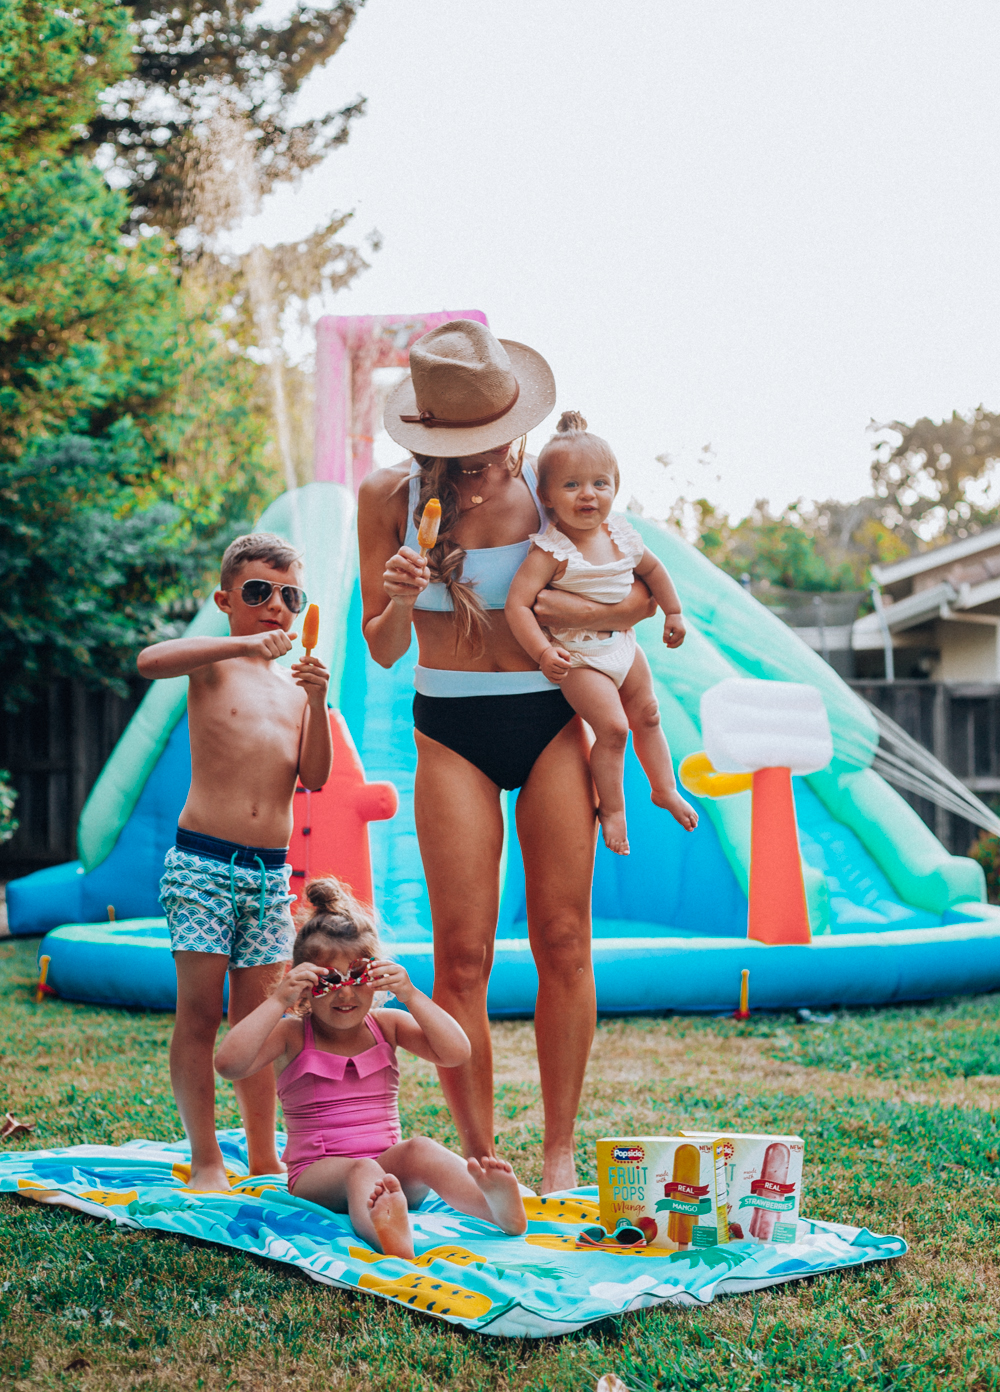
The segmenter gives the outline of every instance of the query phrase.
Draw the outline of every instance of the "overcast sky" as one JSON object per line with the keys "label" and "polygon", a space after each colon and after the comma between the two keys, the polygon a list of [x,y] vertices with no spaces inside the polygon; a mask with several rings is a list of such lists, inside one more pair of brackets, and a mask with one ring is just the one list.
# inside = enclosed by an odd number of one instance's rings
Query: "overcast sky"
{"label": "overcast sky", "polygon": [[[559,408],[578,408],[613,445],[623,466],[622,506],[632,494],[661,514],[676,490],[705,492],[738,514],[756,498],[853,497],[866,490],[870,422],[1000,404],[998,276],[1000,8],[995,0],[617,0],[368,0],[340,53],[305,85],[297,115],[317,115],[365,94],[369,111],[320,169],[271,198],[252,231],[267,242],[288,240],[319,225],[332,209],[355,209],[355,238],[377,227],[385,241],[370,270],[333,300],[334,313],[359,314],[481,308],[498,335],[527,342],[547,356],[556,374]],[[708,441],[716,462],[708,471],[695,462]],[[665,452],[680,461],[669,476],[654,458]]]}

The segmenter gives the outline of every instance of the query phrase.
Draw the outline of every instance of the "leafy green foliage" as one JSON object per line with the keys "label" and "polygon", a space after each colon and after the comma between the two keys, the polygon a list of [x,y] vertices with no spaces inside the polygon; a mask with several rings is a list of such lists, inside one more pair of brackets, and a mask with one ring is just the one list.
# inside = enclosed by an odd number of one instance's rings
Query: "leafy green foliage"
{"label": "leafy green foliage", "polygon": [[1000,459],[1000,415],[981,406],[965,415],[957,412],[939,422],[923,417],[911,424],[896,421],[873,427],[880,433],[872,466],[874,496],[882,503],[885,522],[913,548],[942,536],[961,539],[997,522],[996,502],[989,497],[989,486]]}
{"label": "leafy green foliage", "polygon": [[0,7],[0,195],[9,189],[11,181],[40,160],[58,153],[92,114],[99,94],[131,70],[128,11],[103,0],[79,0],[70,8],[54,0],[5,0]]}
{"label": "leafy green foliage", "polygon": [[278,181],[293,179],[348,139],[351,122],[363,113],[365,100],[358,98],[337,111],[316,119],[293,122],[289,108],[305,79],[339,50],[364,0],[329,0],[326,4],[299,5],[278,25],[260,19],[261,0],[142,0],[132,7],[135,72],[126,83],[108,93],[98,112],[91,115],[80,148],[89,154],[110,146],[118,168],[127,175],[136,217],[172,231],[184,224],[189,161],[196,150],[200,128],[223,103],[242,115],[249,130],[257,178],[263,193]]}
{"label": "leafy green foliage", "polygon": [[8,770],[0,768],[0,844],[12,838],[19,826],[19,821],[14,815],[14,810],[18,794],[11,784]]}

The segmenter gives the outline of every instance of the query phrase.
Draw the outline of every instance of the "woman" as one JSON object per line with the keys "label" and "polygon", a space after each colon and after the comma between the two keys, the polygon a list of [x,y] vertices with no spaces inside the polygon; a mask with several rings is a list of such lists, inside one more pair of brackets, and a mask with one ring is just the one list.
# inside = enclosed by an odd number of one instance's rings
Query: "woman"
{"label": "woman", "polygon": [[[543,1193],[576,1185],[572,1134],[597,1014],[590,951],[590,905],[595,837],[595,807],[584,728],[557,687],[543,676],[510,633],[502,611],[510,581],[529,550],[528,536],[546,527],[523,437],[555,406],[551,369],[534,349],[496,338],[480,323],[458,320],[434,329],[412,346],[411,377],[396,387],[385,408],[389,436],[412,452],[413,460],[367,477],[359,493],[359,530],[365,637],[374,660],[388,668],[408,651],[414,626],[419,648],[414,707],[418,761],[415,788],[416,823],[433,919],[435,960],[434,999],[463,1026],[472,1044],[472,1058],[463,1066],[439,1071],[466,1157],[494,1154],[492,1054],[486,1000],[498,914],[503,827],[499,790],[520,788],[515,813],[525,872],[529,938],[539,977],[535,1024],[545,1121]],[[566,593],[545,590],[534,608],[541,624],[565,628],[601,627],[627,629],[652,612],[649,592],[637,582],[629,599],[616,606],[599,605]],[[439,541],[424,560],[415,533],[425,503],[433,495],[442,503]]]}

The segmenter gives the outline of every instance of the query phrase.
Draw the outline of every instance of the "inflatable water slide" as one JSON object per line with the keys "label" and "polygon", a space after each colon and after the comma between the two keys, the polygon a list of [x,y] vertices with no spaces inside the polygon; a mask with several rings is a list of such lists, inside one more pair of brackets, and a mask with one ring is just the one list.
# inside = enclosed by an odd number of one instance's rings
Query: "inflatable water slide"
{"label": "inflatable water slide", "polygon": [[[746,970],[755,1008],[876,1004],[1000,988],[1000,909],[987,905],[982,870],[972,859],[950,856],[906,802],[871,769],[879,734],[872,714],[830,667],[778,619],[680,537],[638,516],[631,519],[674,577],[688,620],[688,639],[678,651],[665,650],[656,618],[636,630],[652,669],[664,725],[676,763],[702,751],[701,698],[732,677],[811,686],[819,693],[832,736],[833,759],[818,772],[794,779],[794,812],[807,906],[798,898],[802,932],[776,946],[747,938],[753,793],[702,799],[700,826],[690,835],[650,803],[648,786],[630,750],[625,773],[631,856],[617,857],[598,846],[593,895],[594,956],[599,1008],[605,1012],[733,1010]],[[306,589],[322,613],[318,654],[329,665],[334,771],[322,793],[297,793],[290,853],[293,890],[314,874],[335,872],[376,904],[387,941],[423,990],[433,987],[432,928],[413,819],[415,752],[410,711],[415,648],[388,672],[371,661],[362,639],[354,519],[356,490],[371,468],[378,417],[377,370],[405,370],[411,343],[434,326],[458,318],[487,321],[481,310],[414,315],[325,317],[317,324],[315,482],[279,497],[258,524],[291,540],[305,555]],[[46,934],[39,955],[50,991],[68,999],[172,1009],[177,985],[156,888],[191,776],[184,677],[153,684],[111,757],[82,812],[78,833],[79,860],[11,882],[7,890],[9,927],[16,934]],[[538,983],[528,944],[523,874],[510,795],[503,794],[506,828],[502,902],[488,1004],[495,1015],[531,1015]],[[226,621],[209,599],[187,631],[222,635]],[[762,885],[758,853],[753,915],[766,917],[770,882]],[[775,920],[784,887],[775,884]]]}
{"label": "inflatable water slide", "polygon": [[[640,626],[639,637],[652,665],[664,725],[676,762],[703,748],[698,715],[702,693],[731,676],[808,683],[821,692],[833,735],[834,760],[821,772],[793,780],[812,938],[808,945],[768,946],[747,939],[751,794],[700,802],[701,826],[689,835],[651,803],[643,774],[629,751],[626,785],[632,855],[623,859],[598,848],[593,898],[595,965],[601,1011],[724,1011],[736,1005],[741,971],[749,968],[755,1007],[873,1004],[1000,988],[1000,911],[986,904],[980,866],[948,853],[903,799],[868,767],[878,735],[870,712],[828,665],[757,601],[677,535],[634,515],[631,519],[676,580],[690,627],[682,649],[667,651],[656,618]],[[317,481],[275,501],[259,524],[299,544],[306,558],[306,589],[322,610],[319,655],[329,664],[337,757],[334,778],[312,801],[337,812],[332,821],[296,798],[296,832],[290,857],[299,878],[332,869],[371,891],[391,946],[423,989],[432,986],[431,920],[413,821],[414,745],[410,710],[415,649],[388,671],[368,656],[361,634],[353,489]],[[173,1007],[175,978],[156,888],[190,778],[185,678],[154,683],[107,764],[81,816],[78,861],[37,873],[8,885],[10,928],[16,934],[48,932],[40,952],[50,958],[48,984],[59,996],[133,1006]],[[508,815],[503,895],[489,1006],[495,1015],[531,1014],[537,982],[527,940],[522,867],[512,815]],[[225,619],[209,600],[188,629],[193,633],[224,633]],[[311,819],[318,835],[302,835]]]}

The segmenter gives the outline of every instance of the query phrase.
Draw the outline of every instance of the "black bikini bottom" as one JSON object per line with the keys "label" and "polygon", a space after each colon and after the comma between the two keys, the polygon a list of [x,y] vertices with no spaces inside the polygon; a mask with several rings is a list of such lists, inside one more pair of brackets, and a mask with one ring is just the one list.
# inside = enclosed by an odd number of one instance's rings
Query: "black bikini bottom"
{"label": "black bikini bottom", "polygon": [[541,752],[573,717],[574,712],[560,690],[513,694],[466,697],[429,697],[417,692],[414,698],[413,711],[415,728],[423,734],[457,753],[475,766],[500,788],[512,790],[523,786]]}

